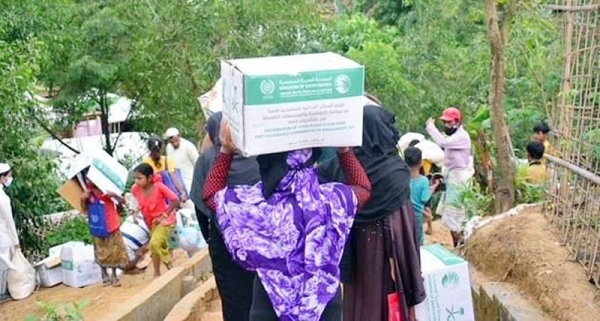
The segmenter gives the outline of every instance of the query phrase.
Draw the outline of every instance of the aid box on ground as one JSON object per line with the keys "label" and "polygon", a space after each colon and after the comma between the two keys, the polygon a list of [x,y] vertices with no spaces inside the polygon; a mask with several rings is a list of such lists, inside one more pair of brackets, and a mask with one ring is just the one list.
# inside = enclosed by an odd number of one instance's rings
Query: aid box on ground
{"label": "aid box on ground", "polygon": [[230,123],[233,141],[245,156],[251,156],[312,147],[323,147],[358,146],[362,144],[362,114],[366,99],[364,95],[364,67],[355,62],[340,55],[329,53],[226,60],[221,62],[222,89],[224,106],[223,111]]}
{"label": "aid box on ground", "polygon": [[52,287],[62,283],[63,279],[63,273],[61,265],[61,260],[59,256],[55,256],[53,257],[49,257],[37,263],[35,267],[40,277],[40,282],[41,286],[46,287]]}
{"label": "aid box on ground", "polygon": [[468,262],[440,245],[423,245],[420,250],[422,270],[427,297],[425,301],[416,306],[416,316],[419,321],[444,321],[448,320],[459,321],[475,321],[468,267]]}
{"label": "aid box on ground", "polygon": [[39,275],[40,279],[41,286],[46,287],[52,287],[57,285],[63,282],[63,272],[61,264],[61,251],[64,246],[68,246],[79,245],[83,246],[85,244],[82,242],[73,241],[58,245],[50,248],[48,257],[41,261],[36,264],[35,267]]}
{"label": "aid box on ground", "polygon": [[93,245],[87,245],[80,243],[68,243],[62,246],[60,259],[63,273],[63,283],[68,286],[77,288],[87,286],[101,282],[102,278],[100,266],[95,261]]}

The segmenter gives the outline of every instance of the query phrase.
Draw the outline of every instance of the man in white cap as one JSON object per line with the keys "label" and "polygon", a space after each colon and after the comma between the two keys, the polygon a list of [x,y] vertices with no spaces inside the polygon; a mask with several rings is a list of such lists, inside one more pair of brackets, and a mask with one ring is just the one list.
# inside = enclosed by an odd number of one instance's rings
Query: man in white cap
{"label": "man in white cap", "polygon": [[11,201],[4,189],[10,186],[13,180],[11,167],[5,163],[0,163],[0,248],[0,302],[11,297],[8,294],[7,279],[8,271],[12,265],[12,256],[19,247],[19,242],[12,212]]}
{"label": "man in white cap", "polygon": [[198,151],[195,145],[189,141],[181,137],[179,131],[175,128],[169,128],[165,135],[169,142],[166,148],[166,153],[168,157],[172,157],[175,161],[176,167],[180,169],[185,186],[188,192],[190,191],[195,163],[199,157]]}

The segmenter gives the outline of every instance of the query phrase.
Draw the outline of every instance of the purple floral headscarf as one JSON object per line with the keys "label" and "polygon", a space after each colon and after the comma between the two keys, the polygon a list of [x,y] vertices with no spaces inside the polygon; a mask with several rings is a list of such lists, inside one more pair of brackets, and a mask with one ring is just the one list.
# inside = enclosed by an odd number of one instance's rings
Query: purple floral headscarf
{"label": "purple floral headscarf", "polygon": [[319,185],[315,166],[304,167],[311,156],[311,150],[299,150],[288,153],[286,161],[289,167],[289,171],[278,184],[274,193],[265,199],[262,192],[262,181],[253,186],[229,186],[215,195],[217,219],[226,245],[236,262],[246,269],[256,271],[265,289],[280,320],[319,320],[327,304],[335,295],[339,288],[339,264],[345,244],[357,210],[357,198],[349,186],[339,183],[331,183]]}

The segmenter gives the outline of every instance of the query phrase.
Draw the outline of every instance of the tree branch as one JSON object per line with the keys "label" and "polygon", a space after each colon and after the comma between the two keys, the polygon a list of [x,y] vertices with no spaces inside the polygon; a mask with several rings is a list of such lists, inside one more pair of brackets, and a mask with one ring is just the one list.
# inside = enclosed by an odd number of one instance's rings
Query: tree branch
{"label": "tree branch", "polygon": [[547,8],[552,10],[555,11],[572,12],[579,11],[589,11],[600,10],[600,4],[591,4],[587,5],[574,6],[570,5],[546,5]]}
{"label": "tree branch", "polygon": [[31,115],[42,128],[43,129],[49,134],[50,134],[53,139],[58,141],[59,143],[67,148],[73,152],[80,155],[80,151],[77,150],[72,147],[68,144],[66,143],[52,131],[49,127],[45,125],[43,121],[39,118],[37,116],[35,113],[30,113]]}
{"label": "tree branch", "polygon": [[508,43],[508,38],[510,31],[510,27],[515,16],[517,12],[520,2],[519,0],[510,0],[508,4],[507,5],[507,9],[506,14],[501,26],[502,39],[506,45],[507,41]]}

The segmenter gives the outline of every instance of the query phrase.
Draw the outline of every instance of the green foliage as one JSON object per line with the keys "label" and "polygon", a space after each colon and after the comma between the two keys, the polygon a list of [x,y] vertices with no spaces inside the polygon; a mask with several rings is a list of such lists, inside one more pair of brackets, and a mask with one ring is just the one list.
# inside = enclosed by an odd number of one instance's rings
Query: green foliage
{"label": "green foliage", "polygon": [[71,241],[82,241],[88,244],[92,244],[92,238],[89,232],[88,224],[86,218],[82,216],[76,216],[76,217],[63,220],[63,221],[56,225],[49,228],[45,236],[45,242],[48,248],[54,246],[56,246]]}
{"label": "green foliage", "polygon": [[[488,105],[490,53],[485,26],[484,2],[473,0],[424,0],[410,2],[408,7],[401,1],[394,1],[402,10],[387,10],[388,13],[401,12],[391,25],[384,26],[390,22],[376,15],[370,18],[360,14],[338,16],[331,24],[330,37],[324,40],[327,49],[346,54],[364,64],[367,71],[367,90],[378,95],[385,105],[397,113],[400,130],[423,132],[425,119],[437,115],[446,107],[452,105],[461,108],[468,124],[481,108]],[[539,2],[522,3],[513,23],[506,52],[506,106],[508,121],[515,148],[522,149],[528,141],[534,124],[545,119],[558,92],[560,83],[562,47],[556,36],[558,32],[552,18]],[[374,13],[368,8],[382,7],[386,1],[365,1],[353,1],[356,11]]]}
{"label": "green foliage", "polygon": [[[197,138],[202,129],[203,117],[197,102],[198,96],[211,88],[220,75],[219,59],[329,51],[341,53],[365,65],[367,73],[366,89],[381,99],[386,107],[396,112],[399,130],[423,132],[426,119],[437,116],[446,106],[459,106],[465,115],[467,128],[473,137],[482,132],[493,157],[488,104],[490,53],[486,34],[483,2],[476,0],[426,0],[418,1],[370,0],[336,1],[339,8],[343,2],[347,14],[325,19],[320,17],[313,0],[247,0],[229,1],[114,0],[92,1],[58,0],[3,1],[0,6],[4,18],[0,20],[0,155],[15,168],[15,185],[9,189],[24,250],[40,251],[46,247],[35,230],[40,228],[39,215],[64,209],[64,203],[57,201],[55,190],[58,184],[53,163],[37,151],[43,138],[34,117],[45,112],[24,98],[23,93],[31,91],[34,84],[41,84],[55,96],[53,105],[63,118],[53,126],[57,130],[69,128],[81,119],[83,113],[106,106],[108,91],[139,100],[138,112],[133,121],[134,130],[161,134],[167,127],[177,126],[186,138]],[[519,151],[527,144],[534,123],[546,119],[559,90],[562,49],[552,15],[537,1],[523,2],[513,22],[506,51],[506,109],[513,144]],[[89,236],[81,218],[66,224],[60,232],[51,231],[48,243],[58,244],[71,238],[82,239]],[[491,202],[482,186],[465,195],[471,213],[488,212]],[[535,193],[517,181],[523,202],[536,199]],[[593,128],[584,138],[591,144],[599,145],[598,133]],[[600,160],[600,150],[594,149],[596,157]],[[62,232],[69,237],[60,238]]]}
{"label": "green foliage", "polygon": [[54,305],[48,303],[37,301],[36,300],[36,304],[40,307],[44,314],[43,318],[36,318],[35,316],[29,315],[25,318],[25,321],[80,321],[84,320],[83,315],[83,309],[88,304],[86,300],[84,300],[77,303],[72,303],[66,304],[60,308]]}
{"label": "green foliage", "polygon": [[584,133],[583,138],[584,142],[590,145],[591,149],[587,153],[591,159],[592,164],[595,168],[589,170],[596,170],[600,168],[600,127],[595,129],[591,129]]}
{"label": "green foliage", "polygon": [[[460,191],[460,202],[466,211],[468,220],[469,219],[475,216],[485,216],[493,214],[493,210],[494,200],[493,195],[485,192],[479,184],[472,184],[468,187]],[[460,206],[458,203],[456,206]]]}
{"label": "green foliage", "polygon": [[[461,204],[463,204],[467,212],[467,216],[469,219],[475,216],[486,216],[494,214],[494,196],[489,193],[478,184],[472,184],[467,188],[463,189],[460,193]],[[530,204],[539,202],[543,200],[545,195],[544,185],[531,184],[526,181],[526,177],[529,165],[526,163],[522,163],[518,165],[517,176],[515,180],[516,194],[518,204]]]}
{"label": "green foliage", "polygon": [[[36,231],[40,229],[42,224],[40,215],[64,209],[64,203],[58,200],[55,191],[59,183],[54,172],[55,168],[51,160],[39,154],[39,144],[35,144],[31,139],[36,136],[37,125],[31,115],[42,113],[40,109],[25,98],[25,94],[31,87],[39,70],[38,61],[41,44],[33,39],[19,40],[10,42],[0,41],[0,110],[0,153],[2,162],[7,162],[12,166],[14,173],[14,184],[5,190],[11,198],[14,215],[22,247],[26,255],[31,255],[42,250],[44,241]],[[0,40],[8,36],[0,30]]]}
{"label": "green foliage", "polygon": [[542,185],[527,183],[526,178],[529,165],[525,163],[518,165],[517,172],[517,176],[515,180],[515,184],[517,197],[517,203],[522,204],[522,203],[527,204],[536,203],[541,201],[544,199],[545,193],[544,186]]}

